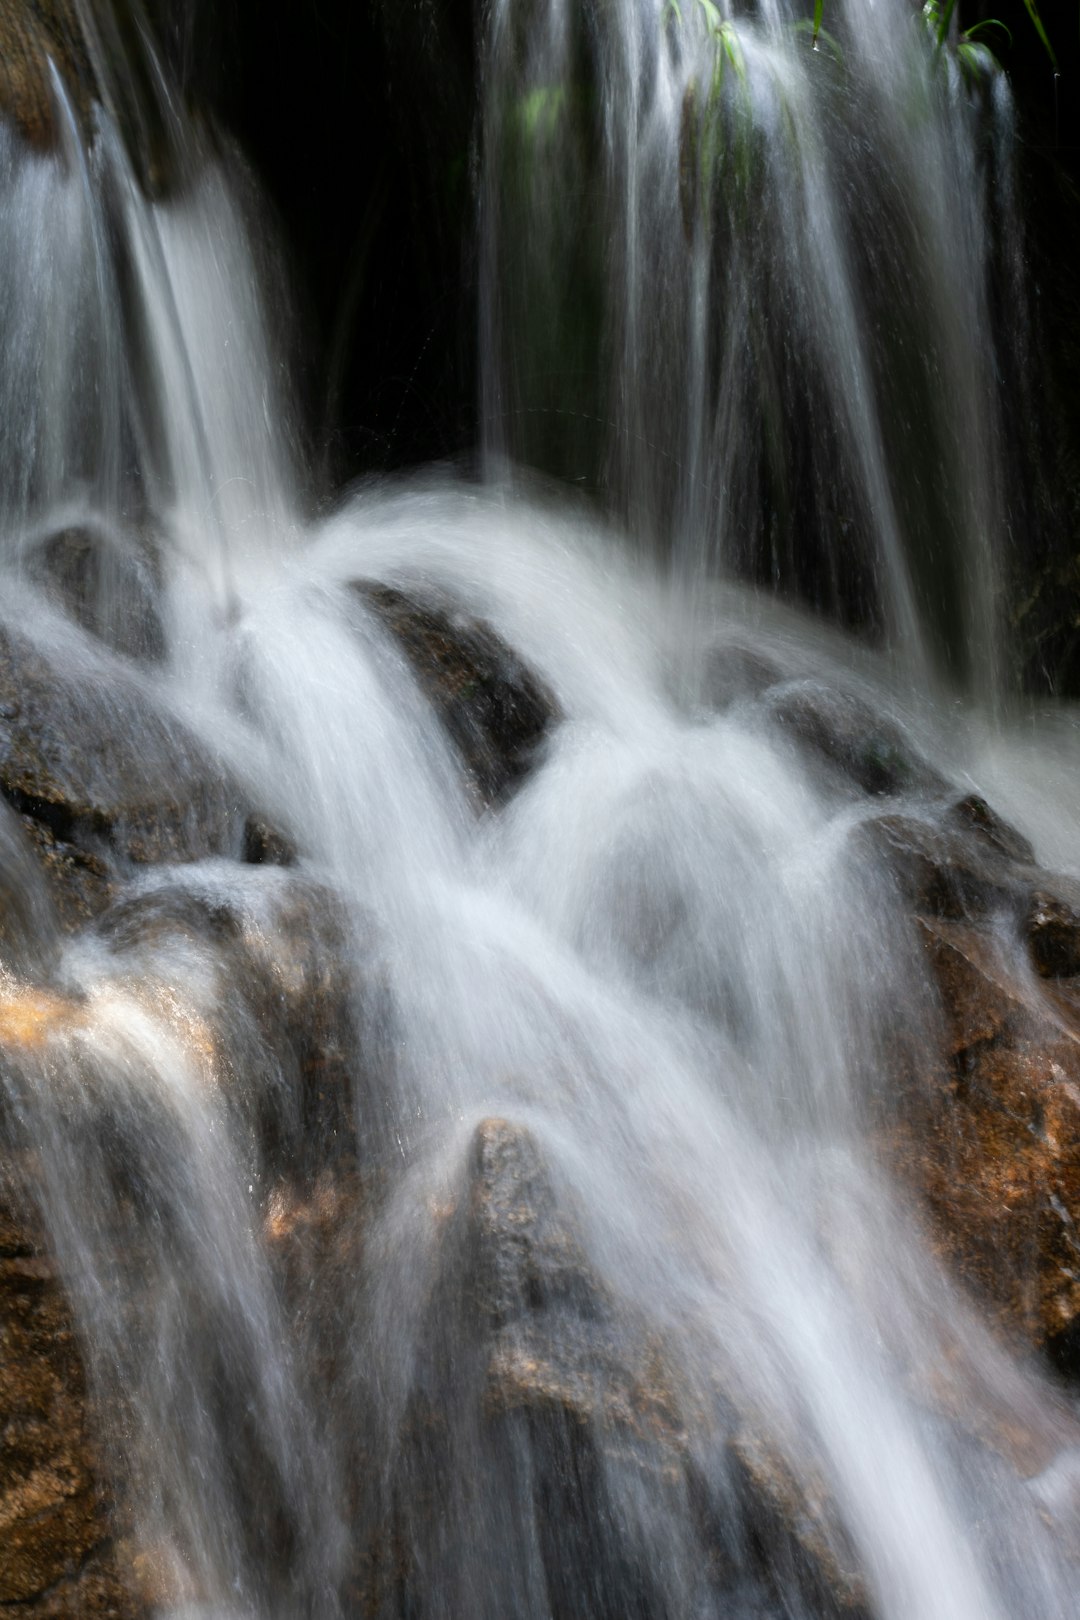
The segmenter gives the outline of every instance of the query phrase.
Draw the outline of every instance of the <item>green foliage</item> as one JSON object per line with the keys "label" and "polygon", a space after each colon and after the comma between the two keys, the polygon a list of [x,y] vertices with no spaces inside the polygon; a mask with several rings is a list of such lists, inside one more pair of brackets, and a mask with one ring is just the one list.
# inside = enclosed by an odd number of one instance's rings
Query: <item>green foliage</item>
{"label": "green foliage", "polygon": [[[826,53],[839,63],[843,61],[843,53],[839,43],[831,33],[810,18],[797,20],[793,25],[793,31],[797,34],[806,34],[811,36],[811,47],[816,53],[824,45]],[[822,13],[823,7],[819,4],[815,9],[815,18]]]}
{"label": "green foliage", "polygon": [[[736,25],[723,17],[713,0],[698,0],[708,37],[713,45],[713,63],[707,92],[703,95],[697,78],[690,79],[684,96],[680,140],[680,194],[684,224],[688,237],[691,233],[695,199],[700,203],[705,223],[709,221],[715,179],[729,148],[730,120],[725,90],[732,75],[739,91],[746,92],[746,65]],[[665,0],[662,18],[665,24],[681,27],[684,19],[678,0]],[[739,134],[741,122],[736,114],[736,136],[734,147],[740,173],[745,172],[748,144]]]}
{"label": "green foliage", "polygon": [[[996,70],[999,65],[993,53],[979,36],[989,30],[1000,30],[1012,44],[1012,33],[1000,19],[985,19],[960,34],[953,47],[961,67],[969,77]],[[925,0],[922,9],[923,21],[935,39],[937,55],[948,45],[950,29],[958,0]],[[1023,0],[1025,8],[1053,67],[1057,72],[1057,57],[1039,13],[1037,0]]]}
{"label": "green foliage", "polygon": [[955,50],[956,59],[966,79],[971,83],[975,82],[998,71],[1000,66],[992,51],[984,44],[970,41],[966,36],[958,40]]}
{"label": "green foliage", "polygon": [[1041,18],[1036,0],[1024,0],[1025,7],[1056,73],[1058,67],[1056,55]]}
{"label": "green foliage", "polygon": [[515,119],[522,134],[530,144],[553,134],[565,109],[567,98],[566,86],[560,84],[538,86],[523,96],[515,109]]}
{"label": "green foliage", "polygon": [[713,77],[713,93],[717,96],[721,92],[725,63],[729,64],[741,82],[745,83],[746,71],[742,50],[734,24],[722,17],[713,0],[697,0],[704,13],[708,32],[716,44]]}

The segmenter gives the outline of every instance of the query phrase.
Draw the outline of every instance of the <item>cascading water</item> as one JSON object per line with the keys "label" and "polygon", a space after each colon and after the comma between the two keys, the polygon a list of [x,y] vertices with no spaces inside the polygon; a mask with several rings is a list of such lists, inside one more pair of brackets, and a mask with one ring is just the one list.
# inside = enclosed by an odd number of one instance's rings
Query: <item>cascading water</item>
{"label": "cascading water", "polygon": [[580,7],[506,2],[494,6],[487,109],[485,420],[491,449],[596,482],[647,548],[665,545],[690,583],[715,561],[861,621],[878,621],[917,669],[922,658],[973,676],[983,693],[998,679],[999,577],[1007,512],[996,380],[1006,365],[990,314],[995,295],[1008,303],[1011,342],[1022,328],[1011,185],[1011,106],[1003,74],[973,88],[917,36],[924,22],[888,0],[827,8],[827,32],[811,47],[810,21],[799,5],[670,4]]}
{"label": "cascading water", "polygon": [[[1000,570],[1008,513],[991,322],[994,277],[1014,276],[1006,87],[969,90],[900,0],[848,0],[814,50],[796,8],[498,2],[485,64],[483,406],[493,478],[480,488],[437,477],[352,496],[317,523],[306,517],[231,160],[200,153],[177,121],[186,178],[171,200],[147,202],[108,116],[46,157],[3,135],[3,635],[38,683],[4,710],[5,748],[44,686],[59,692],[60,778],[77,779],[113,890],[95,922],[62,932],[14,812],[5,825],[5,1134],[24,1157],[77,1314],[122,1527],[155,1571],[157,1612],[224,1616],[814,1616],[848,1612],[895,1620],[1049,1620],[1074,1614],[1080,1425],[1067,1399],[1003,1345],[947,1276],[879,1150],[891,1090],[937,1040],[941,1014],[907,910],[866,826],[884,807],[930,823],[976,781],[1057,866],[1077,866],[1076,766],[1060,756],[1035,808],[1025,789],[1044,756],[941,698],[943,672],[994,702],[1001,688]],[[394,624],[411,611],[437,661],[456,637],[496,652],[495,703],[537,713],[520,760],[480,791]],[[873,797],[854,790],[848,763],[798,745],[797,716],[869,727]],[[520,488],[506,458],[584,480],[639,543],[633,551],[596,514]],[[762,577],[879,631],[876,653],[758,587]],[[290,865],[252,864],[243,806],[254,806],[295,854]],[[146,854],[148,804],[167,805],[182,861]],[[1004,911],[995,938],[1017,974],[1029,973]],[[9,792],[25,822],[49,795]]]}

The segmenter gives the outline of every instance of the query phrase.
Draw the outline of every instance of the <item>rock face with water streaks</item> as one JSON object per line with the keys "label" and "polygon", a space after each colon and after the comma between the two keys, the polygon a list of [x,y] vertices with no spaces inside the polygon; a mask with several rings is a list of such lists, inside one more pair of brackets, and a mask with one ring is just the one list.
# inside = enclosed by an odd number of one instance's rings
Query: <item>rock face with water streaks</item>
{"label": "rock face with water streaks", "polygon": [[539,747],[558,713],[554,699],[537,677],[489,625],[446,604],[424,602],[386,585],[359,583],[356,589],[397,641],[458,752],[478,802],[486,807],[504,800],[535,764]]}
{"label": "rock face with water streaks", "polygon": [[887,1134],[886,1156],[924,1203],[939,1251],[953,1270],[993,1310],[1003,1327],[1032,1345],[1046,1347],[1062,1366],[1076,1372],[1080,1314],[1080,897],[1075,880],[1039,870],[1027,841],[976,797],[949,806],[932,818],[889,814],[862,824],[857,835],[884,860],[911,915],[940,1013],[940,1025],[915,1070],[893,1075],[895,1113]]}
{"label": "rock face with water streaks", "polygon": [[77,7],[66,0],[38,0],[31,5],[5,0],[0,12],[0,108],[30,142],[41,148],[52,144],[57,136],[56,103],[51,78],[50,62],[68,93],[76,96],[81,114],[88,109],[88,90],[91,80],[85,42],[78,20]]}
{"label": "rock face with water streaks", "polygon": [[[1062,1366],[1076,1372],[1080,1313],[1080,981],[1071,977],[1045,982],[1018,973],[991,929],[941,916],[921,916],[917,924],[942,1007],[943,1037],[939,1062],[905,1089],[902,1120],[891,1139],[889,1154],[927,1202],[937,1245],[955,1272],[991,1305],[1001,1324],[1031,1344],[1045,1346]],[[1043,949],[1036,930],[1032,954]]]}
{"label": "rock face with water streaks", "polygon": [[[724,1461],[705,1470],[687,1416],[693,1409],[668,1346],[607,1289],[586,1258],[573,1205],[556,1187],[541,1144],[529,1129],[504,1118],[488,1118],[475,1129],[456,1206],[445,1214],[445,1287],[436,1291],[428,1327],[403,1466],[404,1501],[424,1503],[421,1480],[441,1503],[455,1495],[454,1410],[439,1370],[462,1360],[475,1370],[466,1432],[483,1446],[487,1477],[505,1481],[506,1500],[514,1499],[525,1479],[534,1521],[516,1531],[540,1560],[552,1614],[566,1620],[585,1612],[599,1620],[650,1620],[729,1605],[741,1613],[771,1614],[792,1602],[823,1618],[865,1614],[862,1579],[826,1490],[806,1489],[762,1439],[753,1413],[725,1390],[723,1428],[711,1438]],[[427,1510],[412,1513],[401,1543],[438,1557]],[[506,1572],[490,1570],[487,1608],[474,1593],[468,1613],[506,1613],[489,1602],[491,1590],[513,1599]],[[700,1567],[702,1546],[708,1573],[692,1591],[671,1585],[673,1571]],[[687,1540],[676,1545],[664,1538],[673,1524]],[[456,1526],[461,1546],[468,1546],[469,1526]]]}
{"label": "rock face with water streaks", "polygon": [[[21,973],[46,974],[63,930],[88,927],[119,966],[147,988],[148,1006],[167,977],[171,953],[193,952],[242,994],[222,999],[217,1020],[177,1008],[213,1071],[241,1092],[252,1089],[252,1129],[263,1163],[290,1166],[267,1193],[264,1240],[300,1319],[311,1314],[311,1362],[333,1377],[333,1312],[311,1312],[311,1280],[332,1307],[356,1274],[364,1197],[347,1162],[352,1102],[344,1055],[358,1051],[354,1019],[365,1016],[367,1043],[379,1039],[378,974],[370,972],[358,1001],[348,980],[342,918],[332,895],[299,875],[267,872],[255,910],[237,909],[184,878],[183,864],[214,856],[280,866],[296,859],[286,841],[244,805],[235,784],[180,723],[157,711],[126,672],[88,655],[89,680],[9,629],[0,634],[0,792],[8,805],[0,829],[8,889],[2,927],[5,962]],[[0,1600],[11,1614],[132,1616],[171,1592],[146,1553],[130,1558],[106,1501],[86,1378],[55,1264],[43,1248],[25,1186],[8,1178],[0,1243]],[[462,624],[385,591],[378,600],[462,756],[482,804],[503,797],[527,770],[554,708],[538,683],[487,626]],[[4,987],[0,1042],[14,1062],[87,1015],[80,1003],[15,980]],[[74,610],[87,594],[82,572],[60,578],[75,591]],[[149,888],[132,881],[156,868],[160,876]],[[261,1083],[268,1068],[280,1077],[276,1087]]]}
{"label": "rock face with water streaks", "polygon": [[103,908],[117,880],[138,866],[235,852],[241,844],[244,814],[237,787],[187,728],[146,699],[135,675],[99,663],[89,652],[83,661],[61,664],[9,626],[0,631],[0,793],[20,815],[39,852],[62,916],[77,924]]}
{"label": "rock face with water streaks", "polygon": [[[412,1611],[419,1556],[448,1572],[468,1613],[472,1578],[514,1595],[481,1545],[471,1574],[449,1568],[471,1531],[444,1518],[458,1468],[454,1410],[465,1365],[470,1445],[479,1435],[495,1481],[529,1475],[539,1556],[554,1615],[570,1620],[588,1581],[596,1616],[658,1620],[679,1611],[659,1576],[666,1550],[649,1542],[655,1523],[682,1525],[708,1549],[709,1590],[681,1596],[696,1603],[726,1601],[766,1612],[795,1601],[821,1617],[865,1613],[863,1577],[825,1486],[795,1478],[721,1368],[723,1500],[697,1465],[687,1395],[669,1350],[610,1295],[587,1261],[576,1220],[529,1129],[495,1117],[476,1127],[457,1198],[441,1212],[443,1265],[420,1339],[417,1376],[401,1432],[398,1503],[374,1546],[356,1545],[351,1586],[358,1610],[392,1618]],[[35,858],[69,925],[90,915],[98,943],[147,985],[176,951],[197,952],[243,993],[196,1027],[212,1068],[239,1096],[271,1051],[283,1080],[246,1104],[260,1161],[272,1171],[260,1232],[317,1377],[334,1382],[350,1351],[336,1303],[357,1273],[378,1188],[359,1174],[349,1148],[351,1103],[345,1051],[370,1040],[372,1075],[384,1057],[376,951],[359,1001],[342,970],[346,936],[332,899],[298,869],[259,874],[264,899],[253,910],[210,896],[173,864],[208,853],[291,862],[295,853],[232,801],[232,791],[183,730],[161,720],[149,757],[130,758],[124,740],[147,721],[133,688],[116,685],[117,737],[89,738],[95,715],[42,655],[8,631],[0,645],[0,786],[11,807],[10,871]],[[862,858],[889,872],[922,947],[942,1017],[931,1060],[893,1076],[881,1150],[927,1209],[938,1249],[959,1277],[991,1304],[1002,1325],[1076,1370],[1080,1291],[1080,896],[1073,882],[1038,870],[1029,844],[978,798],[953,799],[900,735],[851,703],[790,687],[771,719],[843,794],[890,800],[855,826]],[[14,1614],[134,1616],[167,1590],[145,1553],[133,1558],[105,1499],[83,1371],[62,1289],[29,1215],[7,1189],[0,1243],[0,1600]],[[376,586],[362,593],[399,642],[459,752],[481,805],[498,805],[531,767],[556,710],[548,694],[488,628]],[[82,1011],[56,995],[16,988],[5,992],[0,1041],[15,1056]],[[5,953],[21,963],[43,904],[30,879],[13,886]],[[80,889],[88,860],[101,860],[101,887],[88,902]],[[124,881],[165,861],[175,867],[148,887]],[[54,864],[35,826],[71,851]]]}
{"label": "rock face with water streaks", "polygon": [[92,1435],[85,1378],[68,1305],[54,1265],[28,1213],[25,1198],[16,1199],[10,1173],[0,1180],[0,1606],[5,1614],[66,1617],[98,1615],[124,1620],[140,1611],[120,1576],[103,1492],[103,1478]]}

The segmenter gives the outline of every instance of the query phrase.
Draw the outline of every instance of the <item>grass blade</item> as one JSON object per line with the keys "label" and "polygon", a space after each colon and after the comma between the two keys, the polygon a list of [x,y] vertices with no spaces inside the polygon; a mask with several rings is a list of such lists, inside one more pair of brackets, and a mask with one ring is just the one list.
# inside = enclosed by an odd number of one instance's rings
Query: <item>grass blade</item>
{"label": "grass blade", "polygon": [[1024,0],[1024,5],[1048,55],[1055,72],[1058,72],[1058,64],[1056,55],[1041,18],[1036,0]]}

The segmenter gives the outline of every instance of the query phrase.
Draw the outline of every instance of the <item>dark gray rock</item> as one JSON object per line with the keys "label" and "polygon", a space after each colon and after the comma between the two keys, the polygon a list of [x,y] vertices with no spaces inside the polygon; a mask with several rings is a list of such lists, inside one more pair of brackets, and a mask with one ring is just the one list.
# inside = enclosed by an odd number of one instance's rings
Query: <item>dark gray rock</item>
{"label": "dark gray rock", "polygon": [[927,819],[892,813],[861,822],[854,837],[872,859],[883,862],[891,874],[906,905],[919,914],[952,918],[979,918],[1004,910],[1021,915],[1028,889],[1023,870],[984,841],[949,826],[946,818]]}
{"label": "dark gray rock", "polygon": [[10,626],[0,627],[0,793],[31,827],[65,921],[102,909],[116,880],[140,865],[239,854],[247,811],[239,787],[182,722],[159,707],[132,674],[107,663],[64,666]]}
{"label": "dark gray rock", "polygon": [[1080,975],[1080,880],[1062,875],[1040,874],[1039,880],[1032,892],[1025,920],[1025,929],[1034,965],[1043,978],[1062,979]]}
{"label": "dark gray rock", "polygon": [[558,718],[556,701],[540,680],[489,625],[446,604],[427,604],[389,586],[362,580],[353,587],[395,637],[455,745],[482,805],[495,805],[506,798],[530,770],[547,733]]}
{"label": "dark gray rock", "polygon": [[83,628],[123,656],[155,662],[165,657],[165,634],[157,608],[157,595],[152,558],[131,543],[122,545],[100,532],[86,527],[68,527],[48,536],[32,549],[26,565],[29,576],[41,583],[49,595]]}
{"label": "dark gray rock", "polygon": [[831,775],[872,796],[910,794],[942,796],[948,792],[949,783],[920,755],[898,724],[875,711],[866,701],[852,693],[815,680],[789,681],[768,691],[763,699],[765,711],[786,736],[812,761],[827,768]]}

